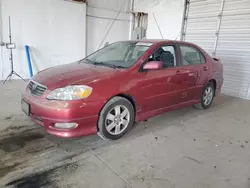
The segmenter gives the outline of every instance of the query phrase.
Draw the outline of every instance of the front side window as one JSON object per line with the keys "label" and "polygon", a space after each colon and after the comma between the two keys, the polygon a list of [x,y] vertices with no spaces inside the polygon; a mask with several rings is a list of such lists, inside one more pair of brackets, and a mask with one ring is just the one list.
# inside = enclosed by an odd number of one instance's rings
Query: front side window
{"label": "front side window", "polygon": [[92,63],[98,65],[98,64],[103,65],[112,66],[120,68],[128,68],[134,65],[137,61],[153,44],[154,43],[146,42],[116,42],[92,54],[86,58],[87,62]]}
{"label": "front side window", "polygon": [[167,46],[162,46],[159,48],[153,53],[152,54],[149,58],[148,61],[162,61],[163,63],[163,68],[174,67],[176,66],[176,59],[175,50],[174,46],[166,45]]}
{"label": "front side window", "polygon": [[181,53],[182,59],[182,65],[188,65],[203,64],[205,63],[205,59],[204,57],[198,49],[192,47],[186,46],[180,46]]}

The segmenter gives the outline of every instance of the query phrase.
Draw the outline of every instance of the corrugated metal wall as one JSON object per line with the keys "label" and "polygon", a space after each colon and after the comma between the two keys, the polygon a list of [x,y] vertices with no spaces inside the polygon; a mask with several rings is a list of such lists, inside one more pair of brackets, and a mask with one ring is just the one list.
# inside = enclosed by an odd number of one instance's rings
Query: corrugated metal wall
{"label": "corrugated metal wall", "polygon": [[184,32],[184,40],[196,43],[205,49],[210,54],[220,58],[224,66],[224,75],[225,81],[222,89],[222,93],[237,97],[250,99],[250,25],[250,0],[191,0],[189,3],[186,29]]}
{"label": "corrugated metal wall", "polygon": [[215,35],[217,27],[218,19],[218,15],[220,11],[221,4],[221,0],[196,0],[190,1],[188,16],[187,20],[187,24],[185,38],[186,41],[190,41],[200,45],[201,47],[209,53],[212,54],[215,40],[216,39],[216,35]]}
{"label": "corrugated metal wall", "polygon": [[224,72],[225,83],[224,81],[223,92],[226,94],[236,96],[242,98],[246,98],[250,99],[249,93],[250,75],[250,0],[225,0],[225,2],[220,30],[218,43],[216,55],[220,58],[224,66],[225,74]]}

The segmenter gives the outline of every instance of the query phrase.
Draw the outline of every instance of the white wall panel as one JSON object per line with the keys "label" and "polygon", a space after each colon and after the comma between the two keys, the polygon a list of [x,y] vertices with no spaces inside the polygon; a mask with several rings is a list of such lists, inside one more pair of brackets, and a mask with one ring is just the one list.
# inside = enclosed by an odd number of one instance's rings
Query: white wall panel
{"label": "white wall panel", "polygon": [[88,3],[89,7],[96,7],[100,9],[100,8],[104,10],[111,10],[116,11],[114,10],[118,11],[121,10],[121,12],[128,12],[130,11],[130,7],[131,1],[129,0],[88,0]]}
{"label": "white wall panel", "polygon": [[[72,62],[80,59],[85,56],[86,48],[86,4],[67,2],[69,1],[57,0],[0,0],[2,5],[1,7],[0,14],[2,21],[3,42],[8,42],[8,16],[11,16],[12,22],[12,28],[13,40],[17,45],[17,49],[13,51],[14,53],[14,65],[16,72],[25,78],[29,77],[26,57],[24,47],[27,43],[31,48],[31,55],[34,73],[49,67]],[[0,75],[0,79],[4,79],[10,71],[10,63],[8,59],[9,55],[9,51],[2,47],[3,52],[1,55],[3,60],[0,59],[0,63],[2,66],[0,70],[3,75]]]}
{"label": "white wall panel", "polygon": [[198,44],[200,46],[210,54],[212,54],[216,37],[215,33],[216,33],[218,22],[218,16],[220,12],[221,8],[221,0],[191,0],[190,2],[188,15],[187,22],[187,28],[185,34],[185,40],[188,41]]}
{"label": "white wall panel", "polygon": [[[237,97],[250,99],[250,0],[224,0],[224,6],[221,7],[223,0],[191,0],[190,2],[186,33],[186,41],[190,41],[199,45],[212,55],[216,41],[216,32],[219,31],[219,33],[216,51],[216,57],[219,57],[224,67],[224,84],[222,90],[223,93]],[[220,26],[218,28],[219,19],[218,15],[222,9],[222,14]]]}
{"label": "white wall panel", "polygon": [[[3,47],[0,46],[0,80],[3,79],[4,74],[3,67],[4,58],[3,57]],[[3,35],[2,20],[2,13],[1,15],[2,7],[2,1],[0,0],[0,42],[4,41],[3,40]]]}
{"label": "white wall panel", "polygon": [[223,15],[220,30],[220,32],[217,49],[217,55],[221,60],[224,66],[225,71],[224,72],[225,82],[223,88],[223,92],[226,94],[244,98],[250,99],[250,87],[249,89],[250,81],[250,0],[242,0],[234,1],[226,0],[223,11]]}
{"label": "white wall panel", "polygon": [[[134,3],[134,11],[137,12],[141,12],[148,13],[148,21],[147,38],[152,39],[160,39],[162,38],[161,33],[162,33],[164,39],[179,39],[181,30],[183,16],[184,6],[184,0],[135,0]],[[157,22],[158,23],[160,30],[160,32],[157,26]]]}
{"label": "white wall panel", "polygon": [[[129,9],[130,11],[130,0],[89,0],[87,11],[87,54],[89,54],[100,48],[104,46],[106,42],[111,43],[117,41],[124,40],[128,40],[130,37],[130,26],[131,22],[130,14]],[[115,17],[117,19],[114,21]]]}

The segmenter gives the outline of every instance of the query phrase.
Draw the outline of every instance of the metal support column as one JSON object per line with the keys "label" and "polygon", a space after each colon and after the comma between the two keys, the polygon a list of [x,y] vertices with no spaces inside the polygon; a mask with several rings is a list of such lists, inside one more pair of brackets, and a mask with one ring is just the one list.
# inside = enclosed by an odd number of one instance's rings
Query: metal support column
{"label": "metal support column", "polygon": [[185,41],[186,32],[187,28],[188,18],[190,3],[190,0],[185,0],[184,8],[183,19],[181,31],[181,37],[180,39],[181,41]]}
{"label": "metal support column", "polygon": [[217,46],[219,37],[221,23],[222,19],[223,13],[224,8],[225,0],[221,0],[221,7],[220,11],[218,15],[218,20],[217,29],[215,35],[216,36],[214,45],[212,54],[214,58],[216,55]]}

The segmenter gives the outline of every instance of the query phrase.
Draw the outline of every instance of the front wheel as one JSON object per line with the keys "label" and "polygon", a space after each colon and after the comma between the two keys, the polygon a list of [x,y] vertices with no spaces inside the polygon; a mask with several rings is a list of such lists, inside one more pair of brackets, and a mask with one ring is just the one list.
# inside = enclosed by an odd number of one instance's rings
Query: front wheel
{"label": "front wheel", "polygon": [[209,82],[203,89],[201,96],[200,103],[195,105],[195,107],[199,108],[200,109],[205,109],[209,108],[212,104],[215,94],[214,84],[211,82]]}
{"label": "front wheel", "polygon": [[119,139],[125,135],[126,133],[130,131],[134,124],[134,118],[135,114],[133,105],[126,99],[122,97],[115,97],[106,103],[106,104],[103,108],[100,114],[98,124],[98,135],[102,138],[106,140],[115,140]]}

